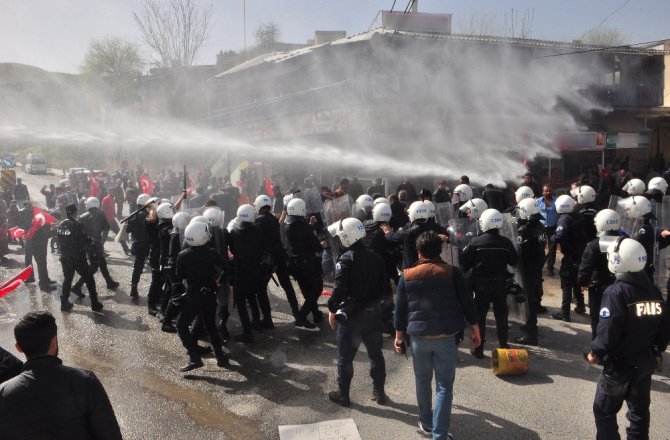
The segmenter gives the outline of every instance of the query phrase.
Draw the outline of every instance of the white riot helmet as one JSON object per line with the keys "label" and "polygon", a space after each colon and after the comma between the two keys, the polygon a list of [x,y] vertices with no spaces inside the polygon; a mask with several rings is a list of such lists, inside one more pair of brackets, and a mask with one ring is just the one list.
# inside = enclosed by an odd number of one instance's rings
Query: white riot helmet
{"label": "white riot helmet", "polygon": [[645,190],[645,186],[644,182],[640,179],[630,179],[621,189],[631,196],[642,195]]}
{"label": "white riot helmet", "polygon": [[189,217],[189,214],[185,212],[177,212],[172,218],[173,227],[179,229],[177,230],[183,231],[186,226],[187,226]]}
{"label": "white riot helmet", "polygon": [[365,236],[365,227],[361,221],[352,217],[341,220],[337,225],[336,234],[340,239],[340,241],[344,247],[350,247]]}
{"label": "white riot helmet", "polygon": [[523,200],[529,198],[534,198],[534,194],[532,189],[530,187],[526,186],[521,186],[516,190],[515,195],[515,199],[518,204],[521,200]]}
{"label": "white riot helmet", "polygon": [[239,207],[237,211],[237,216],[238,224],[244,222],[253,223],[255,220],[255,211],[253,206],[249,204],[244,204]]}
{"label": "white riot helmet", "polygon": [[382,203],[378,203],[380,204],[375,205],[372,212],[373,220],[377,222],[381,222],[388,223],[392,216],[392,211],[389,205]]}
{"label": "white riot helmet", "polygon": [[374,200],[370,195],[364,194],[357,198],[356,203],[362,208],[367,211],[371,211],[373,206],[374,206]]}
{"label": "white riot helmet", "polygon": [[469,185],[465,184],[460,184],[453,190],[453,195],[455,195],[459,196],[459,201],[461,202],[465,202],[469,200],[473,197],[473,193],[472,189]]}
{"label": "white riot helmet", "polygon": [[156,209],[156,214],[159,219],[169,219],[173,218],[174,214],[174,211],[172,203],[161,203]]}
{"label": "white riot helmet", "polygon": [[534,199],[530,198],[526,198],[518,202],[516,209],[520,219],[528,220],[532,215],[540,214],[540,209],[537,205]]}
{"label": "white riot helmet", "polygon": [[417,220],[426,219],[430,217],[428,208],[423,201],[415,201],[409,207],[408,211],[410,222],[413,222]]}
{"label": "white riot helmet", "polygon": [[575,200],[571,196],[567,195],[560,195],[556,200],[555,204],[557,213],[561,214],[565,213],[569,213],[573,212],[575,205]]}
{"label": "white riot helmet", "polygon": [[84,205],[87,211],[88,210],[94,208],[100,208],[100,202],[98,198],[94,197],[90,197],[85,200]]}
{"label": "white riot helmet", "polygon": [[374,200],[374,204],[375,206],[379,204],[385,204],[390,206],[390,202],[387,198],[383,197],[379,197],[375,199]]}
{"label": "white riot helmet", "polygon": [[203,216],[210,221],[210,226],[220,228],[223,226],[222,211],[218,208],[214,207],[210,207],[204,211]]}
{"label": "white riot helmet", "polygon": [[637,195],[639,196],[632,196],[627,198],[622,201],[623,209],[626,217],[631,218],[641,218],[645,215],[651,212],[652,208],[651,203],[646,197]]}
{"label": "white riot helmet", "polygon": [[485,232],[491,229],[499,229],[502,227],[503,219],[502,214],[498,210],[494,209],[486,209],[481,215],[479,219],[479,223],[481,231]]}
{"label": "white riot helmet", "polygon": [[139,195],[136,200],[136,204],[139,206],[144,206],[151,198],[152,197],[148,194],[143,193]]}
{"label": "white riot helmet", "polygon": [[184,232],[184,242],[190,246],[200,246],[204,245],[209,242],[210,238],[210,233],[208,225],[200,222],[191,222],[186,228]]}
{"label": "white riot helmet", "polygon": [[629,272],[638,272],[643,270],[646,264],[647,258],[646,252],[642,244],[633,239],[622,237],[610,245],[607,250],[608,268],[613,274],[619,274]]}
{"label": "white riot helmet", "polygon": [[257,214],[259,212],[261,208],[266,207],[272,207],[272,200],[269,196],[262,194],[258,196],[257,196],[254,202],[254,206]]}
{"label": "white riot helmet", "polygon": [[283,197],[283,203],[286,210],[288,204],[294,197],[294,195],[292,194],[288,194]]}
{"label": "white riot helmet", "polygon": [[479,219],[481,215],[488,207],[487,203],[483,199],[475,198],[468,201],[458,209],[461,211],[469,214],[471,219]]}
{"label": "white riot helmet", "polygon": [[577,202],[580,204],[584,204],[594,202],[596,198],[596,191],[591,186],[587,185],[581,185],[577,190]]}
{"label": "white riot helmet", "polygon": [[424,200],[423,202],[426,207],[428,211],[428,218],[435,218],[435,206],[433,202],[429,200]]}
{"label": "white riot helmet", "polygon": [[209,225],[209,220],[205,217],[201,215],[199,215],[192,218],[191,219],[189,223],[189,225],[191,224],[198,223],[202,223],[208,225]]}
{"label": "white riot helmet", "polygon": [[287,215],[291,216],[302,217],[306,217],[306,205],[304,200],[297,198],[290,200],[287,206]]}
{"label": "white riot helmet", "polygon": [[665,194],[668,188],[668,184],[666,180],[662,177],[654,177],[649,181],[648,186],[648,190],[650,191],[655,190],[659,191],[663,194]]}
{"label": "white riot helmet", "polygon": [[599,211],[595,217],[594,221],[597,232],[613,231],[618,230],[620,226],[621,218],[620,214],[616,211],[611,209],[604,209]]}

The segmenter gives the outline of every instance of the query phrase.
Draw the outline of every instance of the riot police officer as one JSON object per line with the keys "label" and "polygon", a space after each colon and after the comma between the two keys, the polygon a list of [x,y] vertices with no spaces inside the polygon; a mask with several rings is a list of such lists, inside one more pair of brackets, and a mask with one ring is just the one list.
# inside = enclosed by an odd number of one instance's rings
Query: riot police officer
{"label": "riot police officer", "polygon": [[561,311],[553,314],[553,318],[567,322],[571,322],[570,309],[573,295],[576,299],[577,304],[575,309],[576,313],[585,313],[584,296],[577,281],[578,269],[582,255],[587,243],[583,217],[574,212],[576,202],[570,195],[561,195],[555,202],[557,212],[559,217],[555,234],[553,240],[555,246],[559,242],[563,256],[559,272],[562,292],[562,300]]}
{"label": "riot police officer", "polygon": [[455,215],[459,218],[467,218],[467,214],[459,209],[469,200],[473,198],[473,192],[472,187],[466,184],[460,184],[456,186],[452,194],[452,203],[454,210]]}
{"label": "riot police officer", "polygon": [[660,354],[666,349],[670,332],[669,316],[664,307],[662,294],[651,282],[643,271],[647,257],[644,247],[635,240],[619,237],[616,242],[609,245],[607,253],[609,270],[615,275],[616,281],[604,291],[602,300],[596,336],[592,343],[588,360],[592,363],[600,362],[605,366],[598,380],[593,407],[598,439],[619,439],[617,414],[625,400],[628,407],[627,419],[631,422],[627,430],[627,438],[649,439],[651,374],[660,362]]}
{"label": "riot police officer", "polygon": [[305,217],[306,213],[305,201],[295,198],[290,200],[286,206],[287,213],[286,220],[287,228],[286,232],[289,246],[289,270],[298,283],[305,300],[295,321],[295,326],[313,329],[317,326],[308,319],[308,314],[312,314],[314,322],[319,323],[323,318],[322,312],[318,310],[318,300],[323,290],[323,273],[320,256],[326,244],[319,241],[315,233],[314,226],[316,220],[313,216],[308,223]]}
{"label": "riot police officer", "polygon": [[[108,269],[103,247],[103,231],[109,230],[109,223],[105,215],[100,209],[100,202],[98,198],[94,197],[90,197],[85,200],[85,207],[87,211],[79,217],[79,221],[83,226],[87,236],[91,238],[93,243],[85,249],[90,263],[91,274],[95,274],[99,268],[101,273],[105,279],[107,288],[112,290],[119,287],[119,283],[112,279]],[[72,286],[71,291],[81,298],[84,296],[81,291],[85,281],[81,276],[78,281]]]}
{"label": "riot police officer", "polygon": [[219,257],[223,265],[222,268],[221,282],[217,289],[216,295],[217,299],[217,327],[223,341],[225,344],[229,339],[229,332],[227,328],[227,321],[230,315],[228,305],[230,290],[229,279],[232,275],[232,269],[228,258],[229,244],[230,240],[228,231],[223,226],[223,217],[224,213],[217,207],[212,207],[205,210],[203,215],[209,222],[211,237],[209,245]]}
{"label": "riot police officer", "polygon": [[597,233],[595,223],[595,216],[597,215],[598,211],[595,201],[597,196],[596,192],[590,185],[582,185],[575,189],[577,203],[576,210],[578,214],[583,220],[582,225],[584,229],[586,244],[596,238]]}
{"label": "riot police officer", "polygon": [[170,237],[168,252],[167,263],[165,267],[164,275],[167,281],[167,285],[168,292],[164,294],[159,316],[162,323],[161,331],[172,333],[176,333],[177,329],[173,326],[172,322],[179,312],[178,297],[182,294],[176,281],[176,263],[178,255],[181,251],[184,240],[185,229],[188,224],[189,218],[189,214],[185,212],[177,212],[172,219],[173,228]]}
{"label": "riot police officer", "polygon": [[75,271],[82,277],[88,290],[91,301],[91,307],[94,312],[100,312],[103,308],[102,303],[98,300],[95,282],[88,263],[86,259],[86,248],[93,244],[93,240],[85,234],[83,225],[76,220],[77,209],[75,204],[66,206],[65,210],[67,218],[58,225],[57,235],[60,252],[60,259],[63,271],[63,278],[61,300],[61,311],[70,311],[74,305],[69,301],[72,280],[74,276]]}
{"label": "riot police officer", "polygon": [[158,255],[158,270],[155,270],[152,265],[152,276],[147,299],[148,312],[150,316],[155,316],[160,312],[156,305],[165,303],[162,300],[165,293],[166,278],[165,273],[169,255],[169,250],[172,227],[172,219],[174,215],[174,209],[172,203],[161,203],[156,209],[156,216],[158,220],[156,228],[158,243],[157,249]]}
{"label": "riot police officer", "polygon": [[615,281],[614,275],[607,268],[607,247],[621,236],[619,232],[620,224],[620,216],[616,211],[609,209],[599,211],[595,218],[595,225],[598,236],[589,242],[584,251],[578,271],[578,281],[580,286],[588,288],[589,312],[591,322],[592,338],[595,338],[603,292],[608,287]]}
{"label": "riot police officer", "polygon": [[132,239],[131,252],[134,256],[134,262],[131,280],[131,287],[130,298],[138,298],[138,284],[150,251],[149,236],[147,224],[150,221],[148,209],[158,200],[146,194],[141,194],[137,197],[136,206],[140,211],[128,220],[127,230]]}
{"label": "riot police officer", "polygon": [[224,367],[228,365],[228,360],[222,349],[221,341],[215,324],[216,298],[216,283],[220,281],[219,277],[221,272],[222,262],[213,250],[207,245],[210,239],[209,226],[199,222],[194,222],[185,228],[184,239],[189,246],[180,252],[177,258],[175,277],[176,283],[180,284],[186,279],[187,285],[185,294],[181,300],[181,310],[177,319],[177,329],[179,337],[189,356],[189,363],[180,369],[183,373],[203,366],[201,355],[194,337],[189,330],[190,325],[196,316],[201,320],[208,335],[219,367]]}
{"label": "riot police officer", "polygon": [[370,372],[373,382],[373,399],[379,404],[386,404],[386,397],[384,387],[386,375],[384,358],[382,352],[382,319],[380,302],[382,298],[391,294],[390,285],[385,272],[383,259],[374,252],[366,248],[361,241],[365,234],[365,226],[356,218],[345,218],[337,224],[337,235],[343,247],[349,249],[339,257],[336,265],[335,286],[328,303],[330,327],[334,330],[338,321],[337,335],[338,349],[337,378],[338,390],[329,393],[330,400],[342,406],[350,406],[349,390],[353,374],[353,361],[361,342],[365,345],[370,361]]}
{"label": "riot police officer", "polygon": [[651,281],[653,281],[655,269],[653,260],[655,239],[655,231],[651,220],[656,218],[652,212],[651,202],[643,196],[631,196],[623,200],[623,207],[626,218],[635,219],[634,228],[631,232],[633,237],[642,244],[648,256],[644,269]]}
{"label": "riot police officer", "polygon": [[541,221],[542,217],[539,208],[533,198],[524,198],[516,206],[518,232],[520,240],[520,248],[524,285],[528,300],[529,310],[528,318],[522,329],[526,335],[515,340],[519,344],[538,345],[538,336],[537,317],[540,305],[542,284],[542,269],[544,262],[544,227]]}
{"label": "riot police officer", "polygon": [[500,348],[509,348],[508,341],[508,309],[506,299],[507,292],[501,289],[510,275],[507,270],[507,265],[515,266],[518,261],[518,255],[511,240],[499,234],[503,223],[502,215],[496,209],[486,209],[479,218],[481,234],[473,238],[463,251],[461,259],[464,273],[472,269],[470,284],[475,294],[475,303],[478,310],[480,332],[482,344],[472,350],[474,356],[481,359],[484,355],[483,351],[486,331],[486,318],[491,302],[493,306],[499,344]]}

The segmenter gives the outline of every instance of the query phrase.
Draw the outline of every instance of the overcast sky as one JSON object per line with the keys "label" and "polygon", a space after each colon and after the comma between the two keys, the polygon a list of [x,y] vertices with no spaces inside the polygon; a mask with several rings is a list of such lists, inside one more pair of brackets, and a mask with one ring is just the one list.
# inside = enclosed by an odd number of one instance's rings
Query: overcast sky
{"label": "overcast sky", "polygon": [[[14,62],[34,65],[52,71],[76,73],[90,41],[109,35],[118,36],[140,42],[132,12],[141,10],[142,0],[0,0],[0,62]],[[517,10],[519,19],[529,10],[533,15],[532,38],[555,40],[571,40],[604,22],[604,26],[618,29],[627,35],[631,44],[670,38],[670,0],[419,0],[419,12],[452,13],[454,31],[473,16],[489,18],[503,24],[512,9]],[[314,36],[314,30],[346,30],[348,35],[364,32],[380,25],[380,20],[375,18],[380,10],[389,10],[394,2],[390,0],[246,0],[246,33],[248,46],[254,45],[254,31],[261,23],[274,22],[279,25],[281,42],[301,43]],[[213,64],[218,50],[241,50],[243,46],[243,0],[201,0],[203,4],[214,4],[214,21],[210,37],[200,57],[200,64]],[[404,10],[408,0],[396,0],[395,10]]]}

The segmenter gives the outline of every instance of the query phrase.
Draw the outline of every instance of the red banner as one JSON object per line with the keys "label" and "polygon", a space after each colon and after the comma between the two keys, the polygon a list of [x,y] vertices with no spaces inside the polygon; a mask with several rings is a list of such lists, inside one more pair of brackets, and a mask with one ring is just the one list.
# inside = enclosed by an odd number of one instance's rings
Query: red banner
{"label": "red banner", "polygon": [[18,287],[21,283],[26,281],[32,274],[33,270],[32,266],[28,266],[28,267],[21,271],[18,275],[3,283],[0,287],[0,299],[10,293]]}
{"label": "red banner", "polygon": [[141,174],[140,179],[141,188],[143,193],[145,194],[152,195],[155,182],[146,177],[144,174]]}
{"label": "red banner", "polygon": [[265,177],[264,178],[264,186],[268,196],[273,197],[272,184],[269,178],[267,176]]}
{"label": "red banner", "polygon": [[11,240],[16,240],[21,238],[25,235],[25,231],[17,226],[18,227],[13,227],[9,229],[9,235]]}
{"label": "red banner", "polygon": [[33,217],[34,217],[39,214],[43,214],[45,221],[45,223],[49,225],[54,224],[56,224],[60,221],[46,211],[38,207],[34,206],[33,209]]}
{"label": "red banner", "polygon": [[98,196],[100,192],[100,186],[96,178],[92,177],[88,177],[88,179],[90,186],[90,196],[94,197],[98,197]]}
{"label": "red banner", "polygon": [[195,188],[195,182],[189,177],[187,180],[187,182],[188,186],[186,190],[188,195],[191,195],[193,191]]}

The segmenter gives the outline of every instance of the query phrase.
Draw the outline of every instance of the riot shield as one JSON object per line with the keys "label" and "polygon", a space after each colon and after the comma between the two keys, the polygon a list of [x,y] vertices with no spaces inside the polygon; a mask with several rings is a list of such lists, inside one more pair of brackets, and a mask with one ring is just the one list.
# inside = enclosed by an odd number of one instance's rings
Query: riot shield
{"label": "riot shield", "polygon": [[620,197],[615,195],[611,195],[609,200],[608,209],[612,209],[618,212],[623,216],[623,212],[616,208],[620,206],[620,201],[623,199]]}
{"label": "riot shield", "polygon": [[347,195],[327,200],[323,205],[325,220],[328,227],[328,234],[326,234],[328,240],[330,251],[333,261],[337,261],[341,253],[340,245],[333,232],[335,231],[336,223],[343,219],[351,216],[352,203],[351,198]]}
{"label": "riot shield", "polygon": [[437,223],[445,227],[449,226],[449,220],[455,217],[454,214],[453,205],[448,202],[444,203],[439,203],[435,204],[435,218]]}
{"label": "riot shield", "polygon": [[300,193],[300,197],[305,201],[306,207],[306,212],[309,214],[322,213],[323,205],[321,200],[321,196],[318,188],[314,187],[310,187],[305,189]]}
{"label": "riot shield", "polygon": [[[670,247],[660,249],[659,244],[659,240],[656,240],[654,247],[654,261],[655,271],[654,276],[656,285],[667,297],[668,293],[667,288],[667,283],[670,276]],[[656,217],[656,223],[654,231],[655,238],[664,229],[670,229],[670,196],[663,196],[662,203],[652,202],[652,210]]]}
{"label": "riot shield", "polygon": [[[513,275],[514,280],[525,290],[525,284],[523,269],[523,263],[521,259],[520,239],[517,228],[516,219],[509,212],[503,215],[503,223],[500,232],[501,235],[509,238],[512,242],[519,256],[517,265],[513,267],[508,267],[508,269]],[[528,299],[523,303],[517,303],[513,295],[507,295],[507,300],[510,317],[520,322],[525,323],[528,318]]]}
{"label": "riot shield", "polygon": [[465,218],[453,218],[448,221],[448,229],[450,237],[449,243],[457,247],[460,253],[468,245],[472,238],[478,234],[478,221]]}

